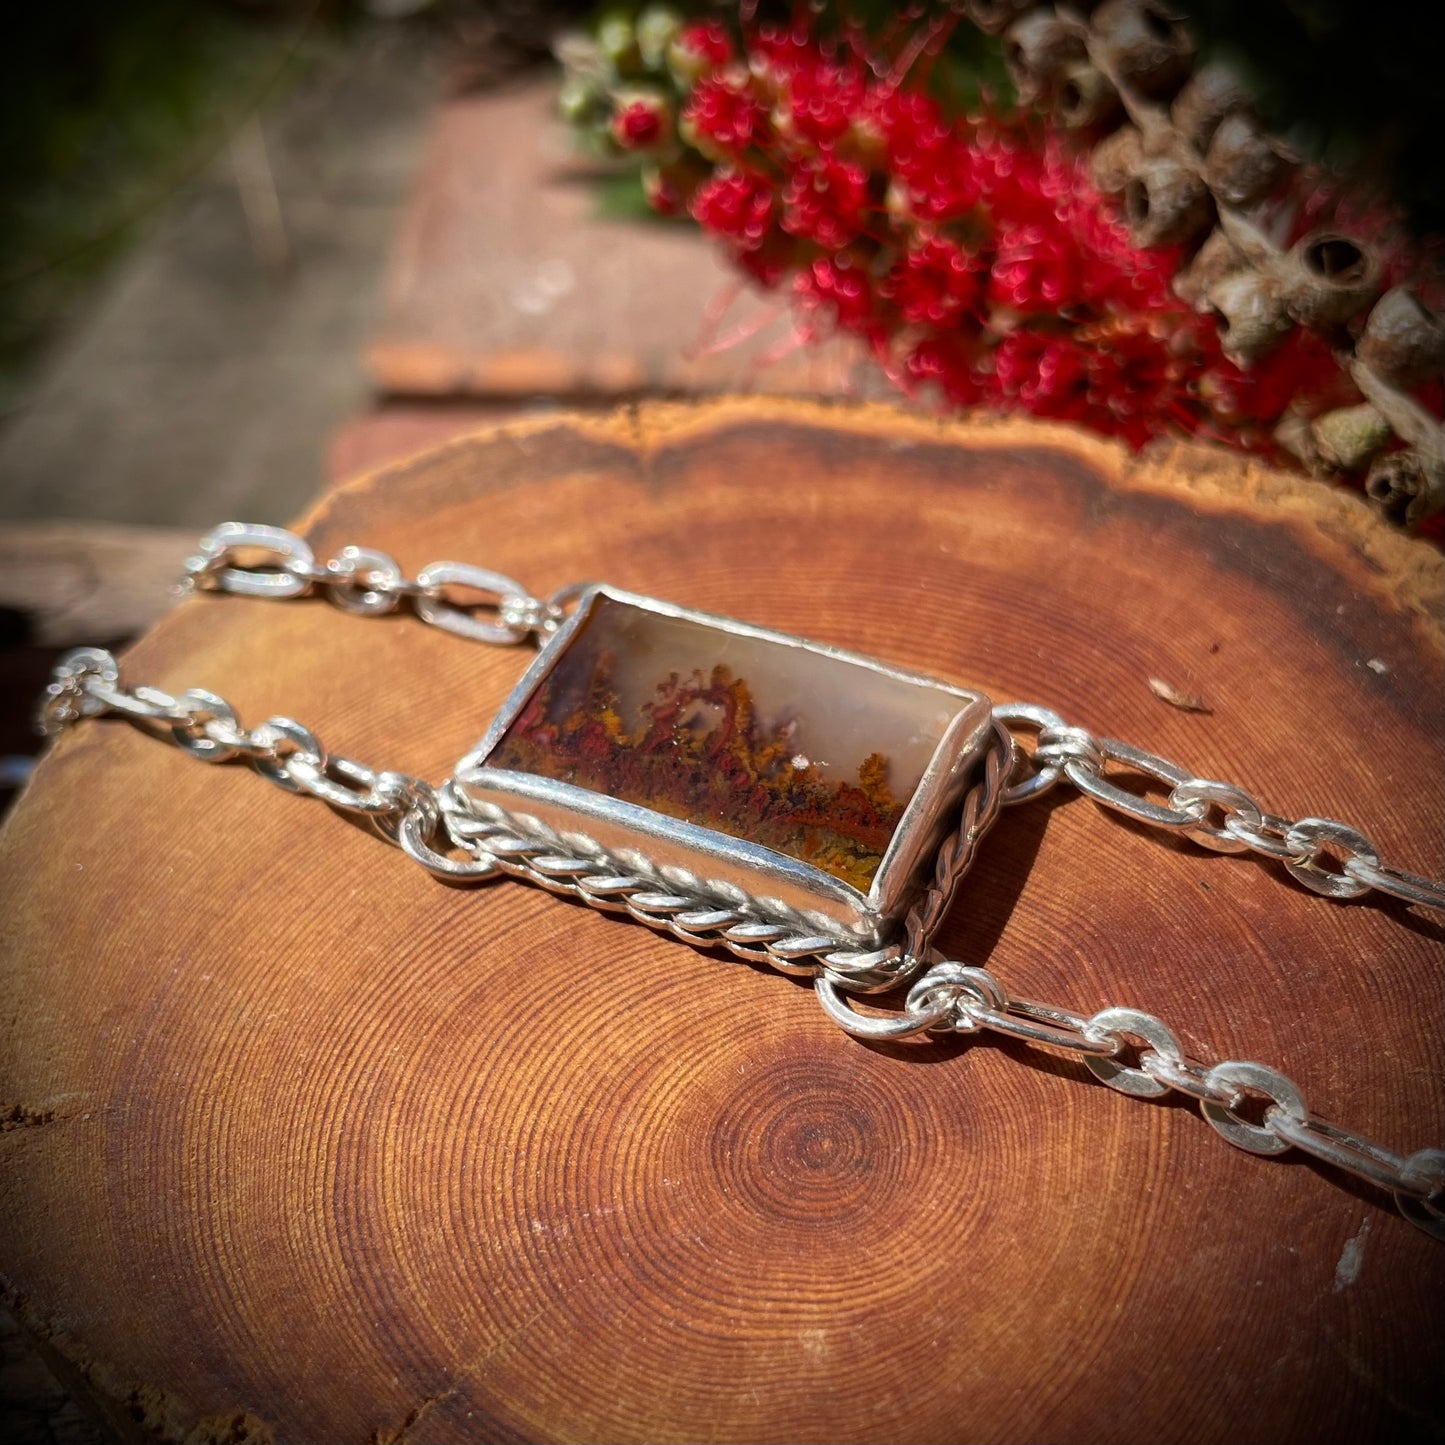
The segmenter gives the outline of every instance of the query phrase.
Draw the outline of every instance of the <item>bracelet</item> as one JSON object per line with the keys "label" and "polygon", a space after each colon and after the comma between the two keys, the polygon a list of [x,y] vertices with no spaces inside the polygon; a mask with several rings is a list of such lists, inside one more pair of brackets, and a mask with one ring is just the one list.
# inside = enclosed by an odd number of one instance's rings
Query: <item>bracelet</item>
{"label": "bracelet", "polygon": [[[985,1030],[1078,1056],[1102,1083],[1139,1099],[1184,1093],[1230,1144],[1270,1156],[1294,1148],[1390,1192],[1409,1221],[1445,1240],[1445,1148],[1402,1154],[1313,1114],[1291,1079],[1260,1062],[1193,1060],[1162,1020],[1135,1008],[1111,1007],[1088,1014],[1012,996],[988,969],[938,957],[930,941],[997,814],[1067,783],[1105,808],[1219,852],[1254,852],[1279,863],[1295,882],[1326,897],[1350,900],[1375,890],[1418,907],[1445,911],[1445,885],[1386,863],[1364,833],[1330,817],[1281,818],[1241,787],[1204,777],[1141,748],[1095,735],[1040,704],[995,704],[979,693],[849,652],[595,584],[575,584],[541,599],[505,575],[459,562],[433,562],[410,579],[385,552],[350,546],[321,564],[301,537],[277,528],[226,522],[202,539],[183,588],[280,600],[322,593],[343,611],[371,617],[409,607],[422,621],[473,640],[502,645],[536,642],[539,652],[486,735],[441,786],[331,753],[301,722],[279,715],[247,729],[223,697],[195,688],[176,697],[147,686],[126,687],[109,653],[81,647],[61,660],[40,704],[40,727],[52,735],[82,718],[118,714],[211,763],[242,759],[275,784],[369,819],[378,833],[438,877],[465,882],[511,875],[632,918],[701,947],[722,946],[742,958],[813,979],[820,1006],[849,1034],[870,1041]],[[892,1013],[858,1011],[851,997],[907,990]],[[1166,794],[1156,802],[1124,784],[1142,775]]]}

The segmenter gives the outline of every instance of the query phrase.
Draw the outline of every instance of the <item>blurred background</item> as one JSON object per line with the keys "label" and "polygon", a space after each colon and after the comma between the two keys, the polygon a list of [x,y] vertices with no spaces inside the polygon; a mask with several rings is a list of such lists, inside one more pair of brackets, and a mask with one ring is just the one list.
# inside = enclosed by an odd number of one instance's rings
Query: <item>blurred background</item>
{"label": "blurred background", "polygon": [[[547,83],[548,42],[571,6],[393,0],[69,0],[8,11],[0,108],[0,691],[0,791],[14,793],[36,748],[30,708],[57,651],[84,640],[124,641],[165,608],[180,560],[199,531],[231,517],[285,523],[304,509],[330,474],[385,458],[342,436],[387,385],[368,370],[367,347],[383,323],[388,258],[440,105]],[[468,423],[446,414],[459,395],[450,385],[425,390],[419,414],[398,423],[394,451]],[[480,166],[518,140],[482,124]]]}

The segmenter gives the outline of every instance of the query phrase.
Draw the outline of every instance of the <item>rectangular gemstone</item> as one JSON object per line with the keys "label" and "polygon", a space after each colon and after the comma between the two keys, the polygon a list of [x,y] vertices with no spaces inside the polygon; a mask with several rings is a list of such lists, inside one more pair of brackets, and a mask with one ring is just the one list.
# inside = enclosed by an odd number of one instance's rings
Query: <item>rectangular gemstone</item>
{"label": "rectangular gemstone", "polygon": [[988,706],[978,695],[827,647],[604,588],[591,589],[564,630],[547,644],[479,748],[464,761],[458,777],[470,792],[543,817],[549,824],[586,832],[611,849],[620,841],[662,866],[673,864],[815,912],[850,933],[876,937],[903,905],[957,798],[987,724]]}

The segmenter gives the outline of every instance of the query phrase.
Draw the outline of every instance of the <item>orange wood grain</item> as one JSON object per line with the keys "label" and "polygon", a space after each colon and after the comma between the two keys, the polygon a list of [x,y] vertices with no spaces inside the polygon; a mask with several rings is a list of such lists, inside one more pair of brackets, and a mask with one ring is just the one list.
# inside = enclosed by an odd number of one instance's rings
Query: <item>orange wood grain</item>
{"label": "orange wood grain", "polygon": [[[0,839],[5,1012],[0,1022],[0,1271],[16,1309],[114,1407],[165,1435],[330,1440],[1336,1440],[1428,1438],[1443,1427],[1445,1254],[1374,1192],[1306,1162],[1261,1160],[1229,1148],[1188,1105],[1143,1104],[1101,1087],[1075,1062],[989,1040],[869,1048],[837,1033],[803,986],[513,883],[446,887],[321,805],[282,794],[238,766],[209,768],[115,720],[73,729],[47,757]],[[1012,699],[1022,697],[1256,791],[1277,812],[1339,815],[1368,831],[1391,861],[1442,873],[1442,565],[1431,549],[1383,530],[1355,498],[1194,449],[1131,460],[1111,445],[1039,423],[941,425],[894,412],[753,401],[547,419],[478,434],[339,488],[304,523],[320,553],[352,541],[386,548],[411,569],[443,556],[472,559],[546,589],[586,576],[880,655]],[[1409,1150],[1442,1137],[1439,927],[1394,903],[1332,904],[1292,886],[1274,866],[1169,842],[1074,799],[1010,811],[989,837],[941,938],[952,955],[990,967],[1017,993],[1081,1010],[1126,1003],[1157,1013],[1200,1058],[1255,1058],[1284,1068],[1318,1111]],[[183,604],[125,659],[127,679],[221,691],[249,722],[287,711],[347,755],[439,780],[476,739],[526,661],[519,651],[473,646],[407,619],[351,619],[327,605],[205,597]],[[1204,699],[1209,715],[1176,710],[1150,692],[1151,676]]]}

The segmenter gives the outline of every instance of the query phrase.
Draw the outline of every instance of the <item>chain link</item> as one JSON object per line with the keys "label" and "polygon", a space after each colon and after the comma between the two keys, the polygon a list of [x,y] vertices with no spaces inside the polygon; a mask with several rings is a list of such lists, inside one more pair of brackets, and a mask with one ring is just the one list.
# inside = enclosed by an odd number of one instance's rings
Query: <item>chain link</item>
{"label": "chain link", "polygon": [[[1221,853],[1251,851],[1282,863],[1295,880],[1316,893],[1339,899],[1359,898],[1373,890],[1431,909],[1445,910],[1445,884],[1384,863],[1375,845],[1362,832],[1338,820],[1320,817],[1287,819],[1267,811],[1249,792],[1235,785],[1193,775],[1187,768],[1127,743],[1096,736],[1067,722],[1056,712],[1034,704],[995,705],[994,718],[1007,727],[1037,735],[1031,752],[1016,741],[1015,775],[1003,798],[1006,807],[1041,796],[1065,779],[1096,803],[1145,824],[1180,835]],[[1167,789],[1166,801],[1157,804],[1110,776],[1111,764],[1125,774],[1144,775]]]}
{"label": "chain link", "polygon": [[[912,983],[900,1014],[860,1014],[826,974],[815,979],[815,990],[824,1012],[850,1035],[869,1040],[896,1040],[922,1034],[970,1033],[982,1030],[1080,1056],[1100,1081],[1133,1097],[1155,1099],[1175,1091],[1197,1100],[1207,1121],[1232,1145],[1260,1155],[1277,1155],[1294,1148],[1392,1192],[1403,1215],[1437,1239],[1445,1239],[1445,1150],[1426,1148],[1404,1157],[1357,1132],[1329,1122],[1309,1112],[1299,1086],[1279,1072],[1260,1063],[1232,1060],[1209,1065],[1185,1056],[1175,1034],[1157,1017],[1132,1008],[1106,1008],[1087,1018],[1064,1008],[1009,997],[1000,981],[987,970],[947,960],[932,964]],[[1258,1124],[1240,1113],[1253,1096],[1267,1101]],[[1119,1056],[1135,1041],[1142,1045],[1136,1066],[1121,1062]]]}
{"label": "chain link", "polygon": [[[340,609],[357,615],[372,616],[390,614],[407,602],[422,621],[469,639],[503,646],[546,637],[557,631],[566,614],[563,605],[531,595],[520,583],[504,574],[457,561],[432,562],[410,580],[390,554],[368,548],[347,545],[330,561],[318,563],[305,539],[281,528],[228,521],[206,534],[187,563],[185,588],[278,599],[299,598],[321,591]],[[473,594],[466,601],[456,598],[457,588]]]}

